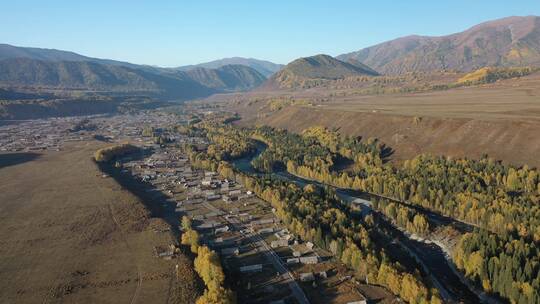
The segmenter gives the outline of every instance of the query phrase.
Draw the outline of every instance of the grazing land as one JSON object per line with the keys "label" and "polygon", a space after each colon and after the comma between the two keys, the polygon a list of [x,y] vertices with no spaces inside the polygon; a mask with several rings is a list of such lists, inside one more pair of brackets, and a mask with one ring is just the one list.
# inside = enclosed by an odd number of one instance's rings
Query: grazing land
{"label": "grazing land", "polygon": [[420,93],[409,93],[370,95],[357,94],[352,90],[330,92],[317,88],[300,91],[269,91],[231,96],[216,96],[208,102],[221,104],[242,116],[241,125],[265,124],[298,132],[315,125],[338,129],[343,134],[377,138],[394,149],[392,160],[397,161],[410,158],[422,153],[431,153],[439,155],[478,157],[484,154],[518,165],[527,164],[533,166],[539,166],[540,143],[537,136],[540,132],[540,85],[540,72],[517,79],[509,79],[489,84],[445,90],[438,90]]}
{"label": "grazing land", "polygon": [[[97,6],[73,7],[60,3],[40,7],[35,3],[6,5],[5,37],[12,42],[54,47],[54,41],[101,56],[123,56],[131,62],[87,56],[64,50],[0,44],[0,303],[209,304],[440,304],[445,303],[540,304],[540,16],[513,16],[481,23],[462,31],[440,36],[424,36],[425,27],[431,34],[476,22],[483,16],[501,16],[509,11],[503,3],[456,3],[442,5],[370,3],[314,4],[304,5],[267,5],[226,3],[217,14],[202,6],[170,3],[162,6],[110,7],[105,16]],[[338,55],[334,52],[400,33],[411,33],[416,33]],[[540,4],[512,1],[512,12],[539,14]],[[79,28],[92,27],[94,32],[80,45]],[[263,56],[285,64],[247,57],[215,58],[235,54]],[[469,11],[457,23],[455,17],[466,5]],[[304,53],[310,50],[331,51],[334,55]],[[97,14],[104,26],[94,27]],[[125,35],[127,28],[140,35]],[[402,21],[396,29],[395,15]],[[105,26],[116,23],[130,26]]]}
{"label": "grazing land", "polygon": [[185,280],[175,280],[173,262],[154,257],[153,247],[167,245],[173,242],[171,234],[154,232],[155,225],[166,225],[158,219],[153,218],[138,198],[118,185],[113,178],[105,177],[91,159],[92,154],[102,143],[92,141],[67,144],[61,152],[46,152],[26,157],[20,153],[14,157],[9,154],[0,154],[0,303],[57,303],[164,303],[173,302],[192,303],[200,293],[197,284],[198,280],[189,259],[182,255],[176,260]]}

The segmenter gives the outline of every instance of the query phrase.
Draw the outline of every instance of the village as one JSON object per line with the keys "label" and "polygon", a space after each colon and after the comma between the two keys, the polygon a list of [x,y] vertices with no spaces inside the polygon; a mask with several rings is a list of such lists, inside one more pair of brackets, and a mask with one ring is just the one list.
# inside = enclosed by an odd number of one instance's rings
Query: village
{"label": "village", "polygon": [[[164,208],[173,209],[179,226],[182,215],[189,217],[200,236],[201,242],[217,252],[221,257],[228,276],[238,294],[240,303],[326,303],[324,292],[330,293],[334,303],[345,303],[356,304],[365,303],[365,298],[355,286],[353,276],[331,259],[331,254],[320,249],[310,242],[304,242],[288,231],[276,216],[268,203],[258,198],[251,192],[235,181],[224,179],[214,172],[193,169],[187,157],[176,146],[185,143],[195,144],[202,150],[208,145],[206,138],[167,134],[175,144],[161,145],[154,145],[149,141],[145,143],[154,151],[150,156],[141,159],[123,158],[121,166],[123,172],[131,174],[142,182],[151,184],[152,188],[148,190],[167,197],[162,203]],[[163,246],[156,249],[156,257],[174,259],[175,246]],[[322,284],[330,288],[320,288]]]}
{"label": "village", "polygon": [[22,152],[45,151],[58,151],[66,142],[86,140],[90,137],[83,136],[77,132],[72,132],[72,128],[82,119],[78,118],[69,117],[67,118],[55,118],[35,120],[21,122],[16,124],[0,125],[0,152]]}
{"label": "village", "polygon": [[178,121],[177,115],[154,112],[143,112],[138,114],[111,115],[100,115],[52,118],[22,121],[12,124],[0,125],[0,152],[29,152],[60,151],[66,143],[94,140],[115,142],[132,141],[140,145],[145,145],[141,134],[142,126],[151,125],[170,126]]}
{"label": "village", "polygon": [[[366,303],[365,291],[355,279],[352,272],[333,259],[331,253],[316,247],[312,242],[305,242],[289,232],[276,216],[270,204],[258,198],[241,184],[221,177],[214,172],[192,169],[188,158],[178,147],[186,143],[195,145],[200,149],[205,149],[209,143],[205,137],[190,137],[172,131],[175,125],[186,123],[186,117],[165,113],[150,112],[142,114],[52,119],[40,121],[26,122],[10,127],[3,127],[0,139],[0,148],[5,151],[59,151],[66,142],[94,140],[113,143],[128,142],[141,148],[145,151],[142,155],[125,157],[117,161],[115,165],[122,175],[130,176],[147,186],[147,195],[159,198],[159,207],[169,211],[166,215],[176,226],[171,229],[181,234],[180,219],[187,216],[200,236],[200,241],[220,255],[229,283],[237,294],[239,303],[338,303],[357,304]],[[177,243],[159,246],[154,249],[156,258],[173,260],[180,247]],[[163,145],[155,141],[156,136],[166,136],[168,143]],[[169,229],[161,229],[157,233],[170,233]],[[152,128],[152,134],[144,134],[147,128]]]}

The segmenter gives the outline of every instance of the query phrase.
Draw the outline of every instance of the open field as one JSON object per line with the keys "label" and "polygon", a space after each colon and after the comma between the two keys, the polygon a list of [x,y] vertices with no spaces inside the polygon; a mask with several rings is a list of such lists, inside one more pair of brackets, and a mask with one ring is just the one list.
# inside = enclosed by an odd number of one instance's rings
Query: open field
{"label": "open field", "polygon": [[[344,134],[366,137],[376,137],[395,150],[391,160],[398,161],[414,157],[420,153],[428,153],[462,157],[478,157],[484,154],[518,165],[540,166],[540,160],[536,157],[540,152],[540,100],[540,74],[538,73],[519,79],[511,79],[485,85],[447,90],[410,94],[366,95],[321,97],[323,93],[315,89],[290,94],[264,92],[242,96],[238,95],[231,96],[224,106],[239,113],[243,118],[240,124],[266,124],[299,132],[315,124],[337,129]],[[297,99],[306,100],[305,104],[287,105],[277,110],[273,110],[267,105],[275,98]],[[227,96],[218,96],[214,101],[227,101]]]}
{"label": "open field", "polygon": [[70,143],[63,152],[50,152],[26,158],[19,155],[14,158],[0,153],[0,303],[163,303],[171,302],[192,303],[199,293],[193,284],[185,284],[178,289],[173,280],[174,263],[179,263],[186,282],[197,282],[196,275],[191,268],[189,259],[182,257],[173,262],[155,258],[152,253],[155,245],[166,245],[172,242],[172,236],[168,233],[156,233],[150,228],[161,220],[152,218],[139,199],[119,186],[112,178],[105,178],[90,158],[99,143],[95,142]]}
{"label": "open field", "polygon": [[411,116],[447,118],[456,118],[529,122],[540,122],[540,74],[537,73],[528,77],[507,80],[496,83],[470,87],[466,87],[443,91],[434,91],[425,93],[370,96],[337,97],[329,103],[320,106],[326,109],[353,112],[374,113]]}

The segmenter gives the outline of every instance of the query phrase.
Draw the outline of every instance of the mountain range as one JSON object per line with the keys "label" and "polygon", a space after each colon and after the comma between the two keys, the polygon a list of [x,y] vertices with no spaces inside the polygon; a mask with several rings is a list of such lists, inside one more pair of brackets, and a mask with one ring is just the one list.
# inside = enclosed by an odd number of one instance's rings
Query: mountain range
{"label": "mountain range", "polygon": [[354,59],[363,63],[383,74],[400,74],[417,71],[428,72],[447,70],[454,70],[466,72],[487,66],[515,66],[540,65],[540,16],[527,16],[525,17],[510,17],[482,23],[462,32],[450,35],[437,37],[419,36],[415,35],[400,38],[386,42],[354,52],[337,56],[341,60]]}
{"label": "mountain range", "polygon": [[105,91],[110,92],[139,93],[148,93],[154,96],[161,96],[167,98],[175,98],[186,99],[207,96],[218,91],[205,86],[182,74],[155,73],[146,70],[117,65],[103,64],[90,61],[48,61],[25,58],[14,58],[0,61],[0,84],[12,87],[29,87],[49,89]]}
{"label": "mountain range", "polygon": [[144,65],[133,64],[126,62],[88,57],[71,52],[51,49],[29,48],[0,44],[0,85],[12,87],[30,87],[44,89],[84,90],[132,93],[148,93],[154,96],[177,99],[189,99],[207,96],[218,92],[241,91],[253,89],[265,81],[266,77],[253,68],[247,65],[231,64],[224,64],[215,68],[208,68],[198,67],[184,71],[176,68],[162,68]]}
{"label": "mountain range", "polygon": [[330,80],[353,76],[396,75],[413,72],[427,72],[452,71],[469,72],[485,66],[495,67],[516,66],[540,66],[540,16],[510,17],[483,23],[462,32],[446,36],[434,37],[412,35],[396,39],[350,53],[337,56],[319,55],[297,59],[284,66],[257,59],[236,57],[222,59],[195,65],[167,68],[133,64],[121,61],[88,57],[76,53],[51,49],[29,48],[0,44],[0,87],[36,87],[42,89],[67,89],[124,92],[143,92],[167,98],[184,99],[203,97],[220,92],[245,91],[253,89],[264,83],[266,88],[310,87],[323,80]]}

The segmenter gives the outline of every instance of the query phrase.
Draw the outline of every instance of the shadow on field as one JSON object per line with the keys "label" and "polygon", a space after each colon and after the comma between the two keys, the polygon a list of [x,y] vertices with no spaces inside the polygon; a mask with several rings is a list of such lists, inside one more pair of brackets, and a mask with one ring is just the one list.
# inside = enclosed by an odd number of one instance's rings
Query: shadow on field
{"label": "shadow on field", "polygon": [[20,164],[34,160],[40,157],[40,154],[34,153],[11,153],[9,154],[0,154],[0,169],[2,168]]}
{"label": "shadow on field", "polygon": [[129,191],[139,199],[150,212],[152,217],[161,218],[167,222],[171,227],[171,230],[177,239],[181,231],[178,230],[179,218],[175,212],[175,204],[167,202],[170,198],[156,188],[152,184],[138,180],[137,178],[129,173],[122,173],[121,171],[110,164],[97,163],[100,170],[115,179],[116,182],[125,189]]}

